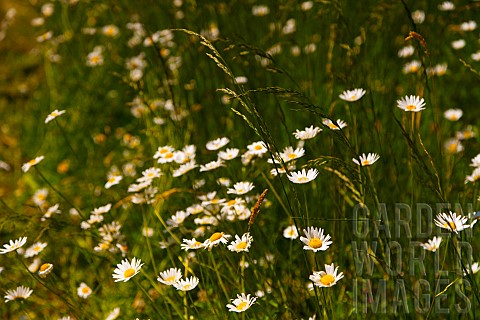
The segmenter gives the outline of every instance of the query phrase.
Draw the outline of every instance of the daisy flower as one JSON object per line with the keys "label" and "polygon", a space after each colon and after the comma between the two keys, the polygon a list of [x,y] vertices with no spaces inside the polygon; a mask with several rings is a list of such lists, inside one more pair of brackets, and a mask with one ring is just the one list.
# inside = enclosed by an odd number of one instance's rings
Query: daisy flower
{"label": "daisy flower", "polygon": [[159,277],[157,277],[157,281],[158,281],[166,285],[172,286],[182,278],[182,273],[180,269],[175,268],[171,268],[167,270],[159,273]]}
{"label": "daisy flower", "polygon": [[476,168],[479,168],[480,166],[480,154],[478,154],[478,155],[473,158],[472,158],[470,166],[472,166]]}
{"label": "daisy flower", "polygon": [[452,154],[458,153],[463,151],[464,149],[464,147],[459,139],[455,138],[450,138],[445,142],[445,146],[444,144],[447,153]]}
{"label": "daisy flower", "polygon": [[34,291],[29,288],[24,286],[18,286],[16,289],[12,290],[7,290],[4,297],[5,299],[5,303],[19,299],[27,299],[33,292]]}
{"label": "daisy flower", "polygon": [[374,153],[369,153],[367,156],[364,152],[359,158],[359,160],[358,160],[354,158],[352,160],[354,163],[360,166],[367,166],[371,165],[379,159],[380,157],[378,154]]}
{"label": "daisy flower", "polygon": [[409,112],[418,112],[425,109],[425,104],[424,99],[417,96],[411,95],[410,96],[406,96],[401,99],[397,100],[397,107],[405,111]]}
{"label": "daisy flower", "polygon": [[463,113],[464,112],[460,109],[449,109],[444,112],[444,116],[447,120],[452,121],[452,122],[457,121],[462,117]]}
{"label": "daisy flower", "polygon": [[247,146],[248,152],[253,155],[261,156],[268,151],[267,147],[265,143],[261,141],[256,141],[258,142],[253,142],[253,143]]}
{"label": "daisy flower", "polygon": [[475,168],[475,169],[471,175],[465,177],[465,184],[471,182],[475,183],[479,178],[480,180],[480,166],[479,168]]}
{"label": "daisy flower", "polygon": [[253,242],[253,238],[248,232],[244,234],[243,234],[241,238],[237,235],[235,235],[235,240],[231,242],[231,244],[227,247],[230,251],[235,252],[248,252],[252,242]]}
{"label": "daisy flower", "polygon": [[217,150],[223,147],[229,143],[231,141],[227,138],[225,137],[221,137],[223,138],[220,138],[207,142],[206,147],[206,149],[212,151]]}
{"label": "daisy flower", "polygon": [[471,21],[464,22],[460,24],[460,29],[463,31],[472,31],[476,29],[477,27],[477,25],[475,21],[471,20]]}
{"label": "daisy flower", "polygon": [[108,189],[114,185],[120,184],[119,183],[123,178],[123,176],[119,175],[113,175],[109,177],[108,180],[105,185],[105,188]]}
{"label": "daisy flower", "polygon": [[341,272],[337,275],[338,270],[338,266],[334,268],[334,263],[330,264],[332,265],[325,265],[325,271],[313,272],[313,273],[309,278],[314,284],[315,285],[319,287],[330,287],[334,285],[341,279],[344,277],[343,272]]}
{"label": "daisy flower", "polygon": [[347,90],[338,96],[343,100],[351,102],[357,101],[363,97],[366,92],[364,89],[360,88],[358,88],[351,90]]}
{"label": "daisy flower", "polygon": [[56,109],[57,110],[52,111],[47,117],[46,116],[45,123],[47,123],[51,121],[57,117],[65,113],[66,111],[67,110],[62,110],[60,111]]}
{"label": "daisy flower", "polygon": [[212,161],[204,165],[200,165],[200,172],[208,171],[216,169],[220,167],[225,166],[223,160],[219,159],[215,161]]}
{"label": "daisy flower", "polygon": [[131,278],[137,274],[138,274],[143,264],[142,262],[141,264],[141,259],[137,259],[134,257],[130,263],[127,258],[120,263],[122,264],[117,264],[117,267],[112,275],[112,276],[115,280],[115,282],[122,281],[126,282]]}
{"label": "daisy flower", "polygon": [[199,282],[199,280],[197,277],[193,276],[189,277],[191,278],[181,279],[179,280],[175,283],[173,285],[177,290],[184,291],[189,291],[195,289]]}
{"label": "daisy flower", "polygon": [[45,241],[45,243],[41,242],[37,242],[33,244],[33,245],[26,249],[25,253],[24,254],[25,258],[29,258],[37,255],[48,245]]}
{"label": "daisy flower", "polygon": [[159,147],[153,157],[154,159],[158,159],[162,157],[165,157],[165,155],[171,153],[173,158],[173,154],[174,148],[168,145],[160,147]]}
{"label": "daisy flower", "polygon": [[258,297],[253,297],[252,298],[250,294],[240,293],[242,294],[237,294],[237,298],[231,300],[232,304],[227,304],[226,306],[230,312],[236,312],[238,313],[243,312],[250,308],[255,302],[257,298]]}
{"label": "daisy flower", "polygon": [[87,285],[86,285],[83,281],[77,289],[77,295],[82,298],[84,299],[88,298],[91,293],[92,293],[92,289]]}
{"label": "daisy flower", "polygon": [[307,237],[300,237],[300,240],[306,245],[302,248],[305,250],[311,250],[315,252],[320,251],[324,251],[328,249],[332,242],[333,241],[328,241],[332,238],[329,235],[324,236],[324,230],[321,228],[309,227],[303,230],[306,236]]}
{"label": "daisy flower", "polygon": [[413,55],[415,50],[413,46],[406,46],[402,48],[398,51],[398,57],[402,58],[406,58],[411,56]]}
{"label": "daisy flower", "polygon": [[297,140],[306,140],[314,138],[318,133],[322,131],[322,129],[318,127],[314,127],[313,125],[309,127],[307,127],[301,131],[297,129],[293,134]]}
{"label": "daisy flower", "polygon": [[27,237],[22,237],[14,241],[10,240],[8,244],[4,244],[3,247],[5,248],[0,249],[0,254],[4,254],[18,249],[23,246],[26,242],[27,241]]}
{"label": "daisy flower", "polygon": [[110,37],[116,37],[119,33],[119,29],[117,26],[113,25],[107,25],[101,28],[103,29],[101,30],[104,35]]}
{"label": "daisy flower", "polygon": [[181,249],[186,251],[190,250],[194,250],[199,249],[203,247],[203,243],[202,243],[198,241],[194,238],[190,239],[184,239],[181,241],[185,242],[181,244]]}
{"label": "daisy flower", "polygon": [[342,120],[338,119],[337,118],[336,123],[333,122],[329,119],[324,119],[323,118],[322,123],[328,127],[332,130],[338,130],[342,129],[347,126],[347,123]]}
{"label": "daisy flower", "polygon": [[38,275],[42,278],[46,278],[47,275],[50,274],[53,269],[53,264],[49,263],[45,263],[41,265],[39,271],[38,270]]}
{"label": "daisy flower", "polygon": [[104,47],[98,46],[94,48],[93,51],[88,54],[87,57],[86,65],[90,67],[93,67],[101,65],[104,63],[104,59],[102,54],[103,48]]}
{"label": "daisy flower", "polygon": [[174,170],[172,176],[174,177],[178,177],[192,170],[198,166],[195,162],[194,160],[187,163],[181,165],[178,169]]}
{"label": "daisy flower", "polygon": [[466,276],[466,275],[471,273],[474,274],[478,273],[479,270],[480,272],[480,266],[478,262],[476,262],[471,265],[471,268],[467,266],[467,272],[464,272],[464,276]]}
{"label": "daisy flower", "polygon": [[219,245],[221,243],[226,244],[228,243],[228,239],[232,236],[231,235],[225,234],[222,232],[216,232],[212,234],[209,239],[205,240],[203,244],[203,248],[206,249],[208,248],[210,250],[215,246]]}
{"label": "daisy flower", "polygon": [[40,156],[33,159],[22,165],[22,170],[23,172],[27,172],[32,166],[34,166],[40,162],[44,159],[44,156]]}
{"label": "daisy flower", "polygon": [[458,234],[458,232],[468,228],[471,226],[465,223],[468,221],[468,217],[464,217],[450,211],[449,213],[439,213],[434,221],[437,226]]}
{"label": "daisy flower", "polygon": [[233,188],[229,188],[227,191],[227,194],[231,194],[242,195],[247,193],[253,189],[254,187],[253,183],[251,182],[238,182],[233,185]]}
{"label": "daisy flower", "polygon": [[162,174],[161,170],[158,168],[152,167],[143,171],[142,174],[143,176],[137,179],[136,181],[139,182],[143,182],[147,181],[152,180],[161,176]]}
{"label": "daisy flower", "polygon": [[313,168],[308,170],[308,173],[304,168],[300,171],[296,172],[292,172],[291,174],[287,174],[288,179],[292,182],[298,184],[302,184],[307,183],[315,179],[319,173],[317,169]]}
{"label": "daisy flower", "polygon": [[181,211],[177,211],[173,216],[172,214],[171,218],[166,221],[167,225],[168,225],[173,228],[173,227],[177,227],[181,225],[184,221],[190,214],[190,213],[180,210]]}
{"label": "daisy flower", "polygon": [[296,225],[291,225],[286,228],[285,228],[283,232],[283,236],[288,239],[293,239],[291,240],[298,238],[299,235],[296,227],[294,226]]}
{"label": "daisy flower", "polygon": [[120,308],[117,307],[113,309],[106,318],[105,320],[114,320],[118,318],[120,314]]}
{"label": "daisy flower", "polygon": [[455,9],[455,6],[453,2],[449,1],[445,1],[438,5],[438,9],[441,11],[450,11]]}
{"label": "daisy flower", "polygon": [[466,43],[467,42],[463,39],[457,39],[459,40],[452,41],[451,44],[452,48],[456,50],[459,50],[465,47]]}
{"label": "daisy flower", "polygon": [[473,130],[472,126],[468,126],[466,129],[459,131],[456,132],[456,138],[460,140],[465,140],[470,139],[476,137],[476,133]]}
{"label": "daisy flower", "polygon": [[421,67],[422,66],[420,61],[416,60],[413,60],[413,61],[406,63],[403,68],[403,72],[404,74],[415,73],[419,71]]}
{"label": "daisy flower", "polygon": [[294,150],[293,151],[293,147],[289,146],[290,147],[286,147],[280,154],[280,155],[282,159],[285,163],[290,161],[293,160],[297,159],[301,157],[305,154],[305,150],[302,148],[298,148]]}
{"label": "daisy flower", "polygon": [[430,239],[426,242],[428,243],[421,244],[421,245],[424,249],[429,251],[436,252],[437,248],[438,250],[441,242],[442,242],[442,238],[440,237],[433,237],[433,239]]}
{"label": "daisy flower", "polygon": [[41,221],[45,221],[47,219],[51,218],[51,216],[55,213],[60,214],[61,212],[61,210],[59,210],[59,204],[55,204],[47,209],[47,210],[41,219]]}
{"label": "daisy flower", "polygon": [[235,148],[228,148],[224,151],[220,151],[217,156],[221,159],[226,161],[231,160],[237,157],[239,153],[239,149]]}

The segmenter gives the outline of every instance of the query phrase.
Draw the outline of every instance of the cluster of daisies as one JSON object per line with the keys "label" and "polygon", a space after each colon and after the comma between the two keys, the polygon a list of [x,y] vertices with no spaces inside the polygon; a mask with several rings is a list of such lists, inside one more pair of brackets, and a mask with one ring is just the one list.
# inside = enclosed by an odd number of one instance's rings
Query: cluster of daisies
{"label": "cluster of daisies", "polygon": [[[437,227],[448,230],[452,234],[456,234],[467,229],[472,229],[476,223],[478,219],[477,215],[470,214],[466,217],[451,211],[446,212],[438,213],[434,222]],[[439,249],[442,242],[442,237],[436,237],[436,236],[429,240],[425,243],[421,243],[421,247],[428,251],[435,252]],[[464,276],[468,274],[475,274],[480,270],[480,266],[478,262],[476,262],[471,265],[467,266],[467,270],[464,270]]]}

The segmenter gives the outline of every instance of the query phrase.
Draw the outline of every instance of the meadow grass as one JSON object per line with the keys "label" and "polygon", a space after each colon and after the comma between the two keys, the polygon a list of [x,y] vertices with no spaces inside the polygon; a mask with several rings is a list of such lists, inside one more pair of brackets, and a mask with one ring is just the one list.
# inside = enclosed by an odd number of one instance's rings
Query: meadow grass
{"label": "meadow grass", "polygon": [[6,294],[0,308],[1,319],[321,319],[458,318],[475,319],[479,313],[477,209],[479,169],[478,116],[480,55],[477,22],[480,8],[477,2],[391,1],[181,1],[6,1],[0,3],[0,47],[3,57],[0,67],[0,110],[4,116],[0,129],[0,245],[0,289]]}

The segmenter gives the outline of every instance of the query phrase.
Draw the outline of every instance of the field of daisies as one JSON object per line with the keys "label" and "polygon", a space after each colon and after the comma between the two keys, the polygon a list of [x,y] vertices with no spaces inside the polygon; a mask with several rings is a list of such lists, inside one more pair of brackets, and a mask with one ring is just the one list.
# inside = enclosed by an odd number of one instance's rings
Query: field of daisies
{"label": "field of daisies", "polygon": [[0,319],[434,319],[480,318],[480,235],[476,224],[479,214],[480,147],[478,126],[480,117],[480,1],[404,0],[279,0],[164,0],[160,1],[8,0],[0,1],[0,224]]}

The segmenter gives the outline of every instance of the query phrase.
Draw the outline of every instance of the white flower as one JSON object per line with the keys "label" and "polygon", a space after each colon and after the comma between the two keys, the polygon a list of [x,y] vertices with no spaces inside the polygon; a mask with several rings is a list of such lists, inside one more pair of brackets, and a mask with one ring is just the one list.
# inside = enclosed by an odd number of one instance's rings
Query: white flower
{"label": "white flower", "polygon": [[480,272],[480,266],[478,262],[476,262],[471,265],[471,269],[468,265],[465,273],[464,271],[464,276],[471,273],[474,274],[478,273],[479,270]]}
{"label": "white flower", "polygon": [[172,286],[182,278],[182,273],[180,269],[175,268],[171,268],[167,270],[159,273],[159,277],[157,277],[157,281],[158,281],[166,285]]}
{"label": "white flower", "polygon": [[342,129],[347,126],[347,123],[342,120],[338,119],[335,121],[336,123],[333,122],[329,119],[324,119],[323,118],[322,123],[327,126],[332,130],[338,130]]}
{"label": "white flower", "polygon": [[162,174],[161,170],[158,168],[152,167],[143,171],[142,174],[143,176],[137,179],[136,181],[139,182],[143,182],[147,181],[152,180],[161,176]]}
{"label": "white flower", "polygon": [[199,280],[197,277],[193,276],[189,277],[191,278],[181,279],[172,285],[178,290],[183,291],[189,291],[195,289],[199,282]]}
{"label": "white flower", "polygon": [[445,1],[438,5],[438,9],[442,11],[450,11],[455,9],[455,5],[450,1]]}
{"label": "white flower", "polygon": [[244,234],[243,234],[241,238],[237,235],[235,235],[235,240],[231,242],[231,244],[227,247],[230,251],[235,252],[248,252],[252,242],[253,242],[253,238],[248,232]]}
{"label": "white flower", "polygon": [[460,140],[456,138],[449,138],[445,143],[445,148],[447,153],[453,154],[461,152],[464,150],[464,147]]}
{"label": "white flower", "polygon": [[204,165],[200,165],[200,172],[208,171],[216,169],[220,167],[225,166],[223,160],[219,159],[215,161],[212,161]]}
{"label": "white flower", "polygon": [[378,154],[374,153],[369,153],[367,156],[364,152],[359,158],[359,160],[358,160],[354,158],[352,160],[354,163],[360,166],[367,166],[371,165],[377,161],[380,157]]}
{"label": "white flower", "polygon": [[18,299],[27,299],[33,292],[34,291],[29,288],[24,286],[18,286],[16,289],[12,290],[7,290],[4,297],[5,299],[5,303]]}
{"label": "white flower", "polygon": [[403,73],[407,74],[412,73],[418,72],[422,66],[420,61],[416,60],[413,60],[413,61],[406,63],[403,68]]}
{"label": "white flower", "polygon": [[357,88],[352,90],[347,90],[338,96],[343,100],[351,102],[357,101],[362,98],[365,94],[367,92],[363,89],[361,88]]}
{"label": "white flower", "polygon": [[174,177],[178,177],[192,170],[198,166],[193,159],[192,161],[181,165],[178,169],[174,170],[172,176]]}
{"label": "white flower", "polygon": [[292,172],[291,174],[287,174],[288,179],[292,182],[298,184],[302,184],[307,183],[315,179],[319,173],[317,169],[313,168],[308,170],[308,173],[304,168],[300,171],[296,172]]}
{"label": "white flower", "polygon": [[123,178],[123,176],[119,175],[113,175],[109,177],[105,185],[105,188],[108,189],[114,185],[120,184],[119,183]]}
{"label": "white flower", "polygon": [[280,154],[280,156],[285,163],[289,162],[289,161],[297,159],[301,157],[305,154],[305,150],[302,148],[297,148],[294,150],[293,151],[293,147],[286,147]]}
{"label": "white flower", "polygon": [[231,194],[242,195],[247,193],[253,189],[254,187],[253,183],[251,182],[238,182],[233,185],[233,188],[229,188],[227,191],[227,194]]}
{"label": "white flower", "polygon": [[341,279],[344,277],[343,272],[337,275],[338,270],[338,266],[336,267],[335,268],[333,263],[330,265],[325,265],[325,271],[314,272],[309,278],[314,284],[315,285],[319,287],[330,287],[334,285]]}
{"label": "white flower", "polygon": [[33,244],[33,245],[26,249],[24,254],[25,258],[29,258],[37,255],[48,245],[45,241],[45,243],[41,242],[37,242]]}
{"label": "white flower", "polygon": [[322,131],[322,129],[318,127],[314,127],[313,125],[309,127],[307,127],[301,131],[297,129],[293,134],[294,135],[296,139],[303,140],[311,139],[315,137],[318,133]]}
{"label": "white flower", "polygon": [[256,141],[258,142],[253,142],[253,143],[247,146],[248,152],[253,155],[261,156],[268,151],[267,147],[265,143],[261,141]]}
{"label": "white flower", "polygon": [[92,289],[86,284],[83,281],[77,289],[77,295],[82,298],[84,299],[88,298],[91,293],[92,293]]}
{"label": "white flower", "polygon": [[446,229],[452,232],[458,233],[459,232],[470,227],[471,226],[465,223],[468,221],[468,217],[464,217],[450,211],[449,213],[439,213],[434,221],[435,223],[438,227]]}
{"label": "white flower", "polygon": [[113,311],[109,313],[109,314],[105,320],[113,320],[117,318],[120,314],[120,308],[116,307],[116,308],[113,309],[115,310],[111,310]]}
{"label": "white flower", "polygon": [[464,22],[460,24],[460,29],[463,31],[472,31],[476,29],[477,27],[477,25],[475,21],[471,20],[470,21]]}
{"label": "white flower", "polygon": [[460,40],[456,40],[452,42],[451,41],[451,45],[453,49],[458,50],[464,48],[466,44],[466,41],[463,39],[458,39]]}
{"label": "white flower", "polygon": [[286,228],[285,228],[283,232],[283,236],[288,239],[293,239],[291,240],[298,238],[299,235],[297,229],[295,225],[291,225]]}
{"label": "white flower", "polygon": [[421,244],[422,247],[426,250],[434,252],[438,249],[439,249],[440,243],[442,242],[442,238],[440,237],[433,237],[433,239],[429,239],[427,243]]}
{"label": "white flower", "polygon": [[242,294],[237,294],[237,298],[236,299],[232,299],[231,304],[227,304],[226,306],[229,310],[231,312],[235,312],[239,313],[245,311],[251,307],[255,302],[257,298],[258,297],[251,297],[251,295],[250,294],[246,295],[245,293],[240,293]]}
{"label": "white flower", "polygon": [[462,117],[463,113],[464,112],[460,109],[449,109],[444,112],[444,116],[447,120],[452,121],[452,122],[457,121]]}
{"label": "white flower", "polygon": [[412,12],[411,16],[414,22],[414,23],[419,24],[423,23],[423,22],[425,19],[425,12],[421,10],[417,10],[413,12]]}
{"label": "white flower", "polygon": [[217,150],[223,147],[231,141],[227,138],[225,137],[221,137],[223,138],[220,138],[207,142],[206,147],[206,149],[212,151]]}
{"label": "white flower", "polygon": [[194,238],[190,239],[183,239],[182,242],[185,242],[181,244],[181,249],[186,251],[190,250],[194,250],[198,249],[203,248],[203,243],[202,243],[198,241]]}
{"label": "white flower", "polygon": [[397,100],[397,107],[405,111],[418,112],[425,109],[425,104],[424,99],[417,96],[409,95],[411,96],[406,96],[401,99]]}
{"label": "white flower", "polygon": [[131,278],[137,274],[138,274],[140,270],[143,265],[143,263],[141,263],[141,259],[137,259],[134,257],[130,263],[127,258],[120,263],[122,264],[117,264],[117,268],[114,270],[114,274],[112,275],[115,280],[115,282],[122,281],[126,282]]}
{"label": "white flower", "polygon": [[204,249],[210,249],[220,244],[221,243],[226,244],[228,243],[228,239],[232,236],[231,235],[225,234],[222,232],[214,232],[210,237],[210,238],[204,241],[203,246]]}
{"label": "white flower", "polygon": [[479,178],[480,180],[480,167],[476,168],[475,168],[472,174],[466,177],[465,182],[466,185],[468,182],[472,182],[475,183]]}
{"label": "white flower", "polygon": [[302,248],[305,250],[311,250],[315,252],[319,251],[323,251],[327,250],[332,243],[330,235],[324,235],[324,230],[321,228],[309,227],[303,230],[306,236],[307,237],[300,237],[300,240],[306,245]]}
{"label": "white flower", "polygon": [[414,47],[410,45],[404,47],[398,51],[398,57],[403,58],[409,57],[413,55],[415,51]]}
{"label": "white flower", "polygon": [[31,167],[37,164],[44,159],[44,156],[40,156],[33,159],[22,165],[22,170],[23,172],[27,172]]}
{"label": "white flower", "polygon": [[166,221],[167,225],[168,225],[173,228],[173,227],[177,227],[181,225],[184,221],[190,214],[190,213],[183,211],[177,211],[174,215],[170,216],[172,217]]}
{"label": "white flower", "polygon": [[46,120],[45,118],[45,123],[47,123],[59,116],[65,113],[67,111],[63,110],[59,111],[57,109],[53,111],[47,116]]}
{"label": "white flower", "polygon": [[218,153],[218,157],[223,160],[227,160],[225,161],[231,160],[237,157],[239,153],[239,149],[235,148],[228,148],[224,151],[221,151]]}
{"label": "white flower", "polygon": [[27,241],[27,237],[22,237],[14,241],[10,240],[8,244],[4,244],[3,247],[5,248],[1,249],[0,250],[0,254],[4,254],[18,249],[22,247],[26,242]]}
{"label": "white flower", "polygon": [[472,166],[476,168],[480,167],[480,154],[478,154],[478,155],[473,158],[472,158],[470,166]]}

